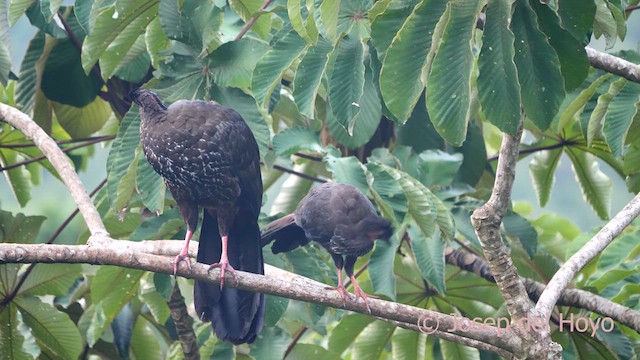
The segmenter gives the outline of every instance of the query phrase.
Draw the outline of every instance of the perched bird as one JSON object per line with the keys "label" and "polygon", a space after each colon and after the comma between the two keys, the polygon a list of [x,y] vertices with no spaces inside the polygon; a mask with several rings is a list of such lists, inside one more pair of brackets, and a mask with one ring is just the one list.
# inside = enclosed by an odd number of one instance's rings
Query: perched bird
{"label": "perched bird", "polygon": [[361,297],[370,313],[367,296],[358,285],[353,273],[355,263],[358,257],[368,253],[373,247],[375,239],[382,239],[387,241],[392,234],[392,229],[389,221],[377,215],[371,202],[356,188],[350,185],[328,182],[311,189],[298,205],[294,214],[290,214],[272,222],[264,227],[261,233],[263,246],[275,240],[272,249],[272,253],[286,252],[307,244],[311,240],[316,241],[326,249],[332,257],[337,268],[338,276],[338,285],[336,289],[341,295],[345,304],[347,293],[344,287],[342,279],[342,269],[344,268],[354,287],[354,293],[357,299]]}
{"label": "perched bird", "polygon": [[263,190],[259,165],[259,153],[256,141],[249,127],[237,112],[214,102],[182,100],[177,101],[167,108],[154,92],[140,89],[130,92],[130,98],[138,105],[141,119],[140,136],[146,158],[152,166],[163,178],[176,203],[187,226],[187,231],[183,248],[174,261],[174,274],[182,259],[191,268],[188,252],[189,242],[198,224],[199,208],[203,208],[203,220],[196,261],[220,268],[220,286],[195,280],[194,301],[197,314],[205,321],[211,321],[218,338],[237,344],[253,342],[264,325],[264,295],[231,288],[224,288],[225,273],[229,271],[235,277],[235,269],[264,275],[264,267],[258,222]]}

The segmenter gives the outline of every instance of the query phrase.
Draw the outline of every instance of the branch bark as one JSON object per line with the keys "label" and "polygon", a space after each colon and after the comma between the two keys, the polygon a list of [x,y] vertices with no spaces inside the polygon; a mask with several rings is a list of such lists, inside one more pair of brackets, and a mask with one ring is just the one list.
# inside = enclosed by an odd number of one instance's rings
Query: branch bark
{"label": "branch bark", "polygon": [[[152,241],[134,242],[110,239],[101,246],[28,244],[0,244],[0,263],[78,263],[111,265],[169,274],[173,274],[173,257],[180,251],[181,245],[179,241]],[[476,323],[469,319],[457,317],[393,302],[372,298],[368,300],[372,316],[406,324],[412,328],[437,336],[443,333],[455,335],[451,340],[467,344],[484,343],[516,355],[523,355],[521,338],[514,333],[514,327],[503,329]],[[351,298],[343,305],[341,296],[336,292],[326,291],[327,285],[265,264],[265,276],[237,271],[237,283],[228,278],[225,286],[229,286],[343,309],[370,315],[363,304]],[[194,263],[190,272],[184,265],[180,267],[177,274],[188,278],[211,282],[219,284],[219,269],[210,270],[206,264]],[[462,324],[470,327],[466,330],[459,328]]]}
{"label": "branch bark", "polygon": [[560,268],[553,276],[540,296],[537,304],[535,310],[548,321],[550,318],[553,307],[576,274],[594,258],[622,232],[640,213],[640,194],[638,194],[610,221],[591,239],[567,261]]}
{"label": "branch bark", "polygon": [[590,47],[585,47],[586,52],[591,65],[591,66],[622,77],[635,82],[640,82],[640,65],[635,64],[621,58],[602,52],[596,50]]}

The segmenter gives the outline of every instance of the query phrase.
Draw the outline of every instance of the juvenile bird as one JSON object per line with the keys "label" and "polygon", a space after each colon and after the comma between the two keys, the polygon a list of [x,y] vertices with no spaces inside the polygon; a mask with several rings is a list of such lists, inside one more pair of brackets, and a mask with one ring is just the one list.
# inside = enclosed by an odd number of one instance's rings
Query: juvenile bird
{"label": "juvenile bird", "polygon": [[259,153],[257,144],[249,127],[236,111],[213,102],[180,100],[166,107],[153,91],[138,89],[128,95],[138,105],[141,119],[140,136],[145,156],[154,169],[163,177],[166,185],[175,200],[187,227],[184,247],[174,261],[174,274],[180,262],[184,260],[190,270],[191,264],[188,255],[189,242],[198,225],[199,208],[203,209],[203,219],[196,261],[220,268],[220,286],[195,280],[194,291],[194,302],[197,314],[205,321],[211,321],[218,338],[237,344],[253,342],[263,326],[265,306],[263,294],[224,287],[225,274],[228,270],[235,278],[235,269],[264,275],[264,268],[258,223],[263,190],[259,165]]}
{"label": "juvenile bird", "polygon": [[338,285],[336,289],[341,295],[344,305],[348,293],[344,287],[342,279],[342,269],[344,268],[354,287],[354,293],[357,299],[362,298],[369,312],[370,310],[366,294],[359,286],[353,273],[355,263],[358,257],[367,253],[373,248],[375,239],[382,239],[387,241],[392,234],[392,229],[389,221],[377,215],[371,202],[356,188],[350,185],[328,182],[311,189],[298,205],[294,214],[290,214],[272,222],[264,227],[261,233],[263,246],[275,240],[272,249],[272,253],[286,252],[307,244],[311,240],[316,241],[326,249],[332,257],[337,268],[338,276]]}

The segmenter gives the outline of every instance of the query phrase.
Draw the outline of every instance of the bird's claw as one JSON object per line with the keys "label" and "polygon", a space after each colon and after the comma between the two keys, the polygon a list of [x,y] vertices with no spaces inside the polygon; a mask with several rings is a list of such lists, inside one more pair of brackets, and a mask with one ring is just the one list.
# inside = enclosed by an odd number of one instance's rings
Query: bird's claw
{"label": "bird's claw", "polygon": [[368,302],[368,297],[371,297],[368,295],[363,291],[359,288],[356,288],[354,291],[356,303],[357,303],[358,299],[358,298],[362,298],[364,302],[366,307],[369,314],[371,314],[371,310],[369,305]]}
{"label": "bird's claw", "polygon": [[191,262],[189,256],[186,254],[180,254],[175,257],[174,262],[173,271],[174,269],[174,277],[177,273],[177,271],[179,263],[184,260],[186,263],[189,270],[190,272],[192,268],[191,266]]}
{"label": "bird's claw", "polygon": [[338,291],[337,292],[341,295],[343,307],[344,306],[346,305],[346,299],[349,293],[343,288],[345,287],[327,287],[326,289]]}
{"label": "bird's claw", "polygon": [[237,287],[238,281],[237,276],[234,268],[227,262],[221,262],[219,263],[215,263],[210,266],[209,270],[213,269],[214,268],[220,268],[220,288],[223,288],[225,280],[225,276],[226,270],[230,270],[230,272]]}

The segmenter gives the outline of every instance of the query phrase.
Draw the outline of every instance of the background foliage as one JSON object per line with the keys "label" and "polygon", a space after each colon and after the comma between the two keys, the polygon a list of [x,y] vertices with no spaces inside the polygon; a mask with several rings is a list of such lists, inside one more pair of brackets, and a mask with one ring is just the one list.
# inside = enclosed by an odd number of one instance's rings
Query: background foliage
{"label": "background foliage", "polygon": [[[265,188],[264,223],[274,214],[291,212],[313,183],[327,178],[354,185],[367,194],[397,230],[390,245],[382,244],[356,264],[364,291],[390,300],[469,317],[495,317],[507,315],[499,292],[492,283],[444,262],[443,249],[448,245],[482,254],[468,217],[487,198],[493,183],[495,161],[487,157],[497,146],[500,132],[514,133],[524,110],[526,135],[520,158],[531,157],[529,171],[540,205],[548,203],[560,157],[567,155],[586,205],[603,220],[610,216],[611,180],[599,167],[604,161],[634,194],[640,191],[640,143],[637,118],[639,84],[591,68],[583,47],[592,35],[612,44],[626,35],[626,9],[639,1],[609,0],[559,0],[544,4],[534,0],[402,0],[356,1],[275,0],[264,7],[261,0],[154,0],[78,0],[68,6],[61,1],[13,0],[0,9],[0,100],[26,112],[64,146],[79,170],[94,160],[93,143],[110,141],[106,182],[94,196],[111,236],[130,240],[184,238],[183,224],[163,183],[144,159],[139,144],[139,119],[128,98],[128,90],[142,86],[153,89],[168,103],[181,99],[211,99],[238,110],[253,130],[261,151]],[[184,280],[135,270],[98,266],[1,265],[0,352],[12,358],[73,358],[94,354],[110,358],[181,358],[166,300],[176,280],[189,300],[191,284]],[[196,323],[202,356],[217,358],[396,358],[490,358],[490,354],[399,328],[365,316],[268,296],[266,328],[254,345],[235,348],[215,339],[208,324]],[[544,283],[589,237],[561,215],[548,214],[532,219],[526,206],[519,204],[505,217],[503,235],[521,274]],[[575,285],[637,310],[637,234],[635,226],[584,269]],[[0,164],[13,194],[22,207],[32,200],[32,185],[40,183],[43,169],[55,175],[47,161],[31,162],[40,154],[21,133],[0,122]],[[639,334],[619,324],[612,333],[554,332],[554,340],[563,345],[566,357],[636,357]],[[324,251],[313,245],[277,256],[265,249],[265,262],[332,285],[337,281],[332,262]],[[44,218],[0,211],[3,242],[33,243]],[[25,15],[36,30],[17,73],[11,73],[8,28]],[[636,63],[640,57],[635,51],[615,54]],[[558,312],[582,314],[580,309],[559,307]],[[86,232],[76,242],[86,242]]]}

